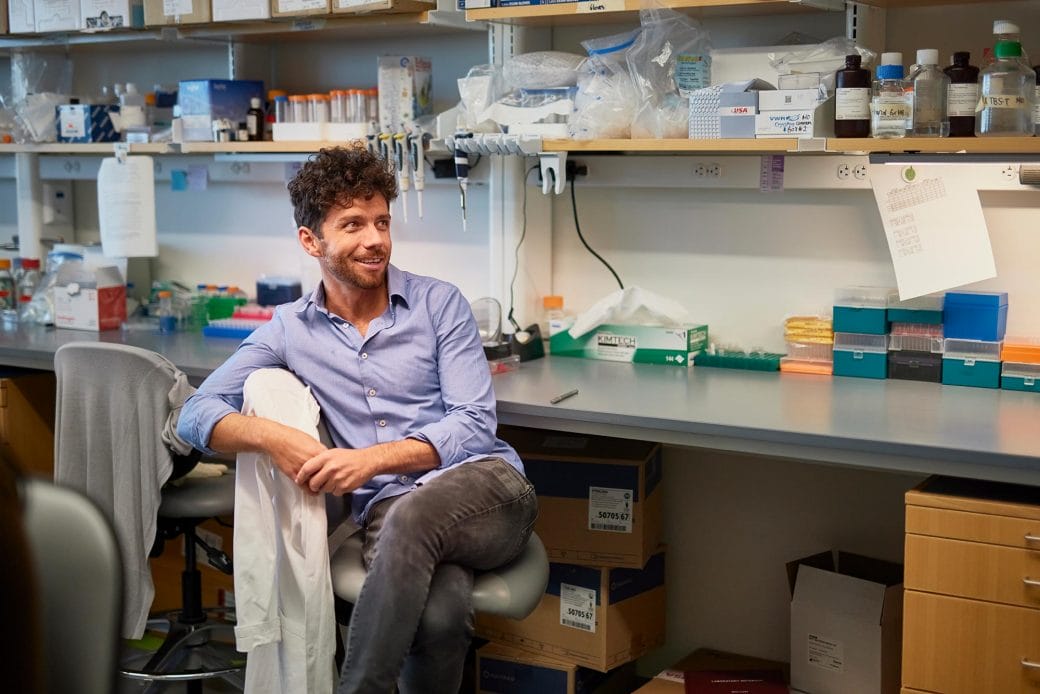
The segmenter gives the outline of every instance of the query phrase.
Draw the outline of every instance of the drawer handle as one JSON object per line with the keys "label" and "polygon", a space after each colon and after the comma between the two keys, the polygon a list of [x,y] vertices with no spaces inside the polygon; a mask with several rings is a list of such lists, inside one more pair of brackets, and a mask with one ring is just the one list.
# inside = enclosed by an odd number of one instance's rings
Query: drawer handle
{"label": "drawer handle", "polygon": [[1040,663],[1031,661],[1024,657],[1021,661],[1021,665],[1025,668],[1040,670]]}
{"label": "drawer handle", "polygon": [[1040,543],[1040,535],[1033,534],[1028,532],[1024,537],[1025,543]]}
{"label": "drawer handle", "polygon": [[1040,579],[1035,579],[1027,577],[1023,577],[1023,583],[1028,586],[1040,587]]}

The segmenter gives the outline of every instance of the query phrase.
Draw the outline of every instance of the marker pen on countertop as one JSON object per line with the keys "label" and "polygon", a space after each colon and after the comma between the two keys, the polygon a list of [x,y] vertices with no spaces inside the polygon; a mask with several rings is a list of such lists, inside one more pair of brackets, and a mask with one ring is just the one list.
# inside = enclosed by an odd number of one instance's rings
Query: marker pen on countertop
{"label": "marker pen on countertop", "polygon": [[552,398],[550,401],[551,404],[557,404],[561,402],[566,399],[578,394],[578,389],[573,389],[557,396]]}

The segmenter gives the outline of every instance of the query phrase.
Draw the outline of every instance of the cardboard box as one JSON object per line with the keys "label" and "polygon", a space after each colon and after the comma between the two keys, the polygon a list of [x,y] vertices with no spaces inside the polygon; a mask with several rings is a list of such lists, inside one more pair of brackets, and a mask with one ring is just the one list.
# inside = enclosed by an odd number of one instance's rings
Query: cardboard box
{"label": "cardboard box", "polygon": [[102,267],[94,271],[72,277],[59,275],[58,282],[54,288],[54,322],[56,327],[96,331],[118,329],[126,319],[126,287],[122,276],[116,267]]}
{"label": "cardboard box", "polygon": [[76,31],[81,27],[80,17],[80,7],[79,0],[34,0],[35,32],[40,33],[62,31]]}
{"label": "cardboard box", "polygon": [[354,14],[362,12],[380,11],[393,12],[416,12],[436,8],[436,2],[432,0],[331,0],[331,11],[335,14]]}
{"label": "cardboard box", "polygon": [[834,98],[832,97],[810,109],[779,111],[763,111],[756,115],[756,138],[795,138],[804,139],[818,137],[834,137]]}
{"label": "cardboard box", "polygon": [[269,19],[271,15],[271,0],[212,0],[211,5],[212,20],[216,22],[229,21],[243,21]]}
{"label": "cardboard box", "polygon": [[529,694],[533,692],[540,694],[588,694],[601,691],[631,691],[633,683],[637,681],[633,665],[623,666],[608,673],[604,673],[544,655],[496,643],[488,643],[476,651],[476,691],[481,694]]}
{"label": "cardboard box", "polygon": [[330,0],[271,0],[271,17],[288,17],[318,15],[325,15],[331,12]]}
{"label": "cardboard box", "polygon": [[212,120],[225,118],[237,123],[245,122],[251,98],[263,98],[263,81],[242,80],[202,79],[180,81],[178,91],[178,102],[180,106],[184,141],[213,141]]}
{"label": "cardboard box", "polygon": [[9,13],[7,0],[0,0],[0,34],[6,34],[9,30]]}
{"label": "cardboard box", "polygon": [[118,107],[110,105],[69,104],[57,106],[57,142],[84,143],[118,142],[120,137],[111,119],[111,114],[119,111]]}
{"label": "cardboard box", "polygon": [[758,112],[759,92],[755,90],[741,92],[723,92],[719,98],[719,115],[720,137],[725,138],[755,138],[755,116]]}
{"label": "cardboard box", "polygon": [[433,113],[432,92],[432,64],[429,58],[408,56],[384,56],[378,58],[377,69],[379,122],[383,129],[396,132],[402,127],[411,128],[416,118]]}
{"label": "cardboard box", "polygon": [[33,0],[7,0],[8,31],[13,34],[33,33],[36,31],[35,24],[35,13]]}
{"label": "cardboard box", "polygon": [[572,338],[567,330],[556,332],[550,336],[550,353],[554,356],[565,356],[633,363],[663,364],[684,367],[692,366],[694,357],[708,346],[708,326],[691,324],[678,328],[654,326],[603,324],[577,338]]}
{"label": "cardboard box", "polygon": [[825,552],[820,554],[790,562],[787,569],[793,597],[791,605],[791,686],[811,694],[900,694],[903,586],[901,565],[844,552]]}
{"label": "cardboard box", "polygon": [[144,17],[143,0],[80,0],[81,29],[90,30],[104,30],[118,28],[140,28],[144,26]]}
{"label": "cardboard box", "polygon": [[[690,139],[717,139],[723,136],[721,130],[722,114],[728,111],[727,106],[746,105],[752,97],[757,105],[757,96],[747,97],[741,95],[774,88],[770,83],[756,79],[721,84],[717,84],[701,89],[695,90],[689,93],[689,122],[688,135]],[[729,115],[743,116],[748,114],[730,112]]]}
{"label": "cardboard box", "polygon": [[162,26],[188,24],[207,23],[211,21],[211,7],[210,0],[144,0],[144,18],[146,26]]}
{"label": "cardboard box", "polygon": [[535,528],[551,560],[598,567],[610,566],[639,569],[643,567],[662,541],[663,491],[659,488],[662,475],[661,447],[658,443],[502,426],[497,434],[515,448],[524,463],[527,476],[535,487],[539,502],[539,515]]}
{"label": "cardboard box", "polygon": [[763,112],[772,111],[783,111],[814,110],[821,100],[821,93],[819,88],[814,89],[790,89],[774,90],[762,94],[759,100],[759,110]]}
{"label": "cardboard box", "polygon": [[698,649],[671,667],[661,672],[647,684],[637,690],[635,694],[787,694],[788,667],[786,663],[708,649]]}
{"label": "cardboard box", "polygon": [[550,576],[545,595],[530,616],[520,621],[479,613],[475,617],[476,632],[478,636],[604,672],[634,660],[665,641],[665,555],[662,547],[648,562],[644,569],[596,568],[550,562]]}

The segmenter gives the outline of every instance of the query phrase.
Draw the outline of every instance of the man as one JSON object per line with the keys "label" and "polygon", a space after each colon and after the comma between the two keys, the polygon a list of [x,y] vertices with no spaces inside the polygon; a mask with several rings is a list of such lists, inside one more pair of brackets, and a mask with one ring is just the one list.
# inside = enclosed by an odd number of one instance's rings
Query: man
{"label": "man", "polygon": [[[494,568],[514,558],[525,545],[537,512],[534,494],[515,451],[496,437],[496,411],[490,377],[472,312],[458,289],[445,282],[404,272],[390,264],[391,249],[389,204],[397,195],[396,179],[384,160],[363,149],[324,149],[307,163],[289,185],[300,244],[320,264],[321,282],[311,295],[278,309],[272,321],[254,332],[185,405],[178,430],[184,438],[209,451],[264,453],[281,474],[311,494],[352,494],[352,513],[364,532],[364,559],[369,573],[352,615],[338,692],[400,692],[457,692],[472,630],[471,571]],[[334,446],[328,448],[310,435],[267,418],[242,415],[243,385],[252,372],[273,367],[288,370],[311,390]],[[236,545],[236,567],[250,547]]]}

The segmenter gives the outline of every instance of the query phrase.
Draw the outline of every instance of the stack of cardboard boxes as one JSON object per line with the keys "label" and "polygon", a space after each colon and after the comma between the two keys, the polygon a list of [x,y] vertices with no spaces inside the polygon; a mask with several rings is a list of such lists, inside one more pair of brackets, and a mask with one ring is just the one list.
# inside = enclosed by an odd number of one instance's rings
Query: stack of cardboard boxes
{"label": "stack of cardboard boxes", "polygon": [[477,614],[476,634],[493,642],[478,650],[477,679],[479,692],[538,692],[545,694],[588,691],[604,678],[600,674],[621,667],[663,643],[665,634],[664,549],[661,543],[662,530],[661,447],[655,443],[518,428],[501,427],[498,435],[517,449],[538,495],[540,512],[535,529],[546,548],[550,561],[550,579],[544,596],[531,615],[520,621]]}

